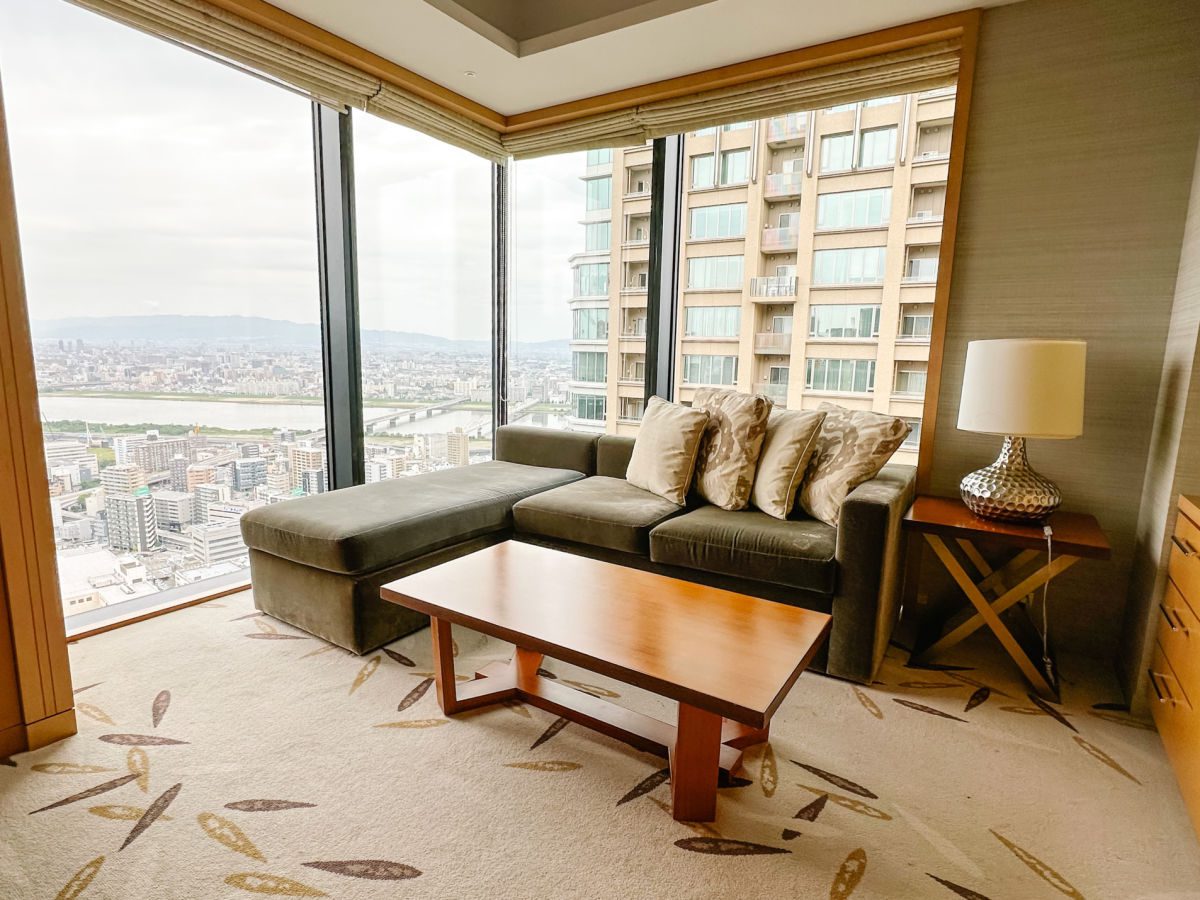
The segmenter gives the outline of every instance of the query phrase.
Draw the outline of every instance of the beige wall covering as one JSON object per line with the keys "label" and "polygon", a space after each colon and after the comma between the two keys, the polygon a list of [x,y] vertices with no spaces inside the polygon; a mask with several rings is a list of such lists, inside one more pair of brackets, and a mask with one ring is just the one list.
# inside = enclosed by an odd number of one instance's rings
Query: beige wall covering
{"label": "beige wall covering", "polygon": [[1082,563],[1051,586],[1051,628],[1057,645],[1111,657],[1125,628],[1124,612],[1181,245],[1200,124],[1200,7],[1186,0],[1131,4],[1116,0],[1031,0],[986,11],[982,22],[946,338],[933,468],[933,492],[954,495],[961,475],[993,460],[1000,442],[996,438],[956,431],[965,344],[972,339],[1007,337],[1081,338],[1089,342],[1085,435],[1071,441],[1035,441],[1029,446],[1032,464],[1061,485],[1065,509],[1096,513],[1114,545],[1112,561]]}
{"label": "beige wall covering", "polygon": [[1166,574],[1165,570],[1176,513],[1176,499],[1180,493],[1200,494],[1200,366],[1197,359],[1200,336],[1200,155],[1198,151],[1168,333],[1144,483],[1124,626],[1119,646],[1118,669],[1124,688],[1138,709],[1145,705],[1146,671],[1158,621],[1155,606],[1162,595]]}

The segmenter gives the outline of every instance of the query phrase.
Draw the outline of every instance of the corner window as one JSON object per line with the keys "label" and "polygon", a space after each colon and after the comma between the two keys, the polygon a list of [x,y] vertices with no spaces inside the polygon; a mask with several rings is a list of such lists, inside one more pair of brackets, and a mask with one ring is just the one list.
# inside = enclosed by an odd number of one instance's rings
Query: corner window
{"label": "corner window", "polygon": [[586,183],[586,211],[606,210],[611,208],[612,184],[611,175],[598,178],[588,179]]}

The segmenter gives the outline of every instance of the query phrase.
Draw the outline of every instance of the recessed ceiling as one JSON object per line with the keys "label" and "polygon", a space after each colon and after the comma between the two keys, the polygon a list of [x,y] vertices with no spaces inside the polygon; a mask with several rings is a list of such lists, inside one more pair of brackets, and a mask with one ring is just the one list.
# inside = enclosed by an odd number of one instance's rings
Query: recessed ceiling
{"label": "recessed ceiling", "polygon": [[[714,0],[696,5],[667,0],[666,14],[520,56],[423,0],[272,0],[274,5],[500,113],[510,115],[599,94],[981,6],[995,6],[1013,0],[908,0],[902,3],[873,0]],[[487,24],[487,20],[468,7],[483,10],[529,40],[575,28],[577,36],[588,29],[589,9],[616,15],[633,15],[642,4],[624,0],[437,0],[439,6],[452,2]],[[525,7],[524,17],[503,10],[508,7]]]}
{"label": "recessed ceiling", "polygon": [[573,3],[560,0],[424,0],[429,4],[516,56],[525,56],[647,21],[715,0],[589,0],[585,3]]}

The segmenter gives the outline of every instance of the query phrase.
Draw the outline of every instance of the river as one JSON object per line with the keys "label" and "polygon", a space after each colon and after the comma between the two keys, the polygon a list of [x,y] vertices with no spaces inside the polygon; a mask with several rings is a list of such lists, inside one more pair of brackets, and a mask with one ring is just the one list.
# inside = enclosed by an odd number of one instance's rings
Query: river
{"label": "river", "polygon": [[[241,402],[73,397],[48,395],[40,398],[41,413],[46,420],[80,420],[95,424],[130,425],[146,423],[152,425],[194,425],[238,431],[285,428],[303,432],[324,428],[324,408],[316,405],[273,404],[268,402]],[[452,431],[458,426],[470,431],[491,417],[488,410],[456,410],[400,423],[388,430],[389,434],[408,434]],[[516,421],[560,428],[563,424],[561,416],[543,413],[526,414]],[[366,419],[400,410],[385,407],[368,407],[363,411]]]}

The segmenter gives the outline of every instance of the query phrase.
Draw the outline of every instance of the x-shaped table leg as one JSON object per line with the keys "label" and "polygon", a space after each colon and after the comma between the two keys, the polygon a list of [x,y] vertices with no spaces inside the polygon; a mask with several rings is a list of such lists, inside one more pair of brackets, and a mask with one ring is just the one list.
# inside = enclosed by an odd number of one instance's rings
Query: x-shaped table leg
{"label": "x-shaped table leg", "polygon": [[[1044,674],[1030,658],[1001,619],[1000,614],[1078,561],[1078,557],[1061,555],[1036,570],[1007,591],[1002,591],[1004,577],[1013,573],[1028,561],[1036,551],[1026,551],[1001,569],[993,571],[969,540],[959,542],[972,548],[964,551],[985,577],[976,584],[940,536],[926,533],[925,538],[939,559],[969,600],[977,613],[955,626],[921,653],[917,661],[925,662],[954,646],[986,624],[998,638],[1004,648],[1039,694],[1050,699],[1056,698],[1056,693]],[[990,604],[982,590],[994,590],[999,596]]]}

